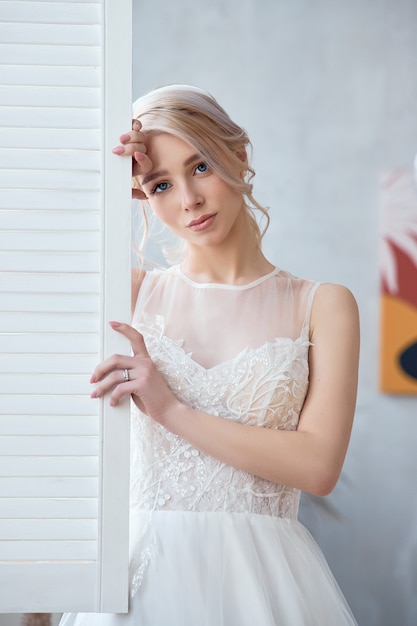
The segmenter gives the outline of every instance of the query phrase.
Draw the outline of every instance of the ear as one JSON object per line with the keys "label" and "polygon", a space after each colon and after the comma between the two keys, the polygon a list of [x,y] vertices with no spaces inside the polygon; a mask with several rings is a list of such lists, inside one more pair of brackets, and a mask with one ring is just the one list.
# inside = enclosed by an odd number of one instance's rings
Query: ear
{"label": "ear", "polygon": [[242,180],[244,179],[247,173],[248,165],[248,159],[246,150],[244,146],[235,152],[237,156],[244,166],[242,170],[240,172],[240,176]]}
{"label": "ear", "polygon": [[248,160],[247,153],[245,147],[241,147],[236,153],[239,159],[247,166],[248,164]]}

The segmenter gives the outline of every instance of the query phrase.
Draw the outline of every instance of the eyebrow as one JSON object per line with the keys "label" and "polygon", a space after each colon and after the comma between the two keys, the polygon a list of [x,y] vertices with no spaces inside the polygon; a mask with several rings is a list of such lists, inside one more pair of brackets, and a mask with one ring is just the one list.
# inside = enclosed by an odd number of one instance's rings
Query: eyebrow
{"label": "eyebrow", "polygon": [[[160,177],[168,175],[168,170],[160,170],[155,172],[145,175],[141,183],[142,187],[148,183]],[[201,153],[195,153],[189,157],[183,162],[183,166],[186,167],[192,163],[202,158]]]}

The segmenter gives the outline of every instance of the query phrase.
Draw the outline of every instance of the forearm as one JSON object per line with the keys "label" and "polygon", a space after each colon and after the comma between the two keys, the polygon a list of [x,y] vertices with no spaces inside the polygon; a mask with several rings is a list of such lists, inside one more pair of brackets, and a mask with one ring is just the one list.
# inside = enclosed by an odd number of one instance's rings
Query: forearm
{"label": "forearm", "polygon": [[337,480],[341,467],[338,456],[329,451],[328,442],[313,433],[298,431],[287,431],[246,425],[199,411],[179,403],[164,417],[163,424],[167,429],[185,439],[198,449],[232,466],[274,482],[285,484],[318,495],[329,493]]}

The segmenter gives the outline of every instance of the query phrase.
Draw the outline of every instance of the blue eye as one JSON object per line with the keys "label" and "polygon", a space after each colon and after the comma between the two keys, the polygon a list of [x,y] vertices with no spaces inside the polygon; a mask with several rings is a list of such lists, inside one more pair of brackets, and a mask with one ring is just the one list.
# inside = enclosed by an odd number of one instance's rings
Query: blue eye
{"label": "blue eye", "polygon": [[201,163],[200,163],[196,166],[195,171],[199,173],[203,173],[207,172],[209,168],[207,164],[203,162]]}
{"label": "blue eye", "polygon": [[166,182],[162,182],[157,184],[152,188],[151,193],[152,194],[157,193],[161,193],[167,190],[170,186],[170,184]]}

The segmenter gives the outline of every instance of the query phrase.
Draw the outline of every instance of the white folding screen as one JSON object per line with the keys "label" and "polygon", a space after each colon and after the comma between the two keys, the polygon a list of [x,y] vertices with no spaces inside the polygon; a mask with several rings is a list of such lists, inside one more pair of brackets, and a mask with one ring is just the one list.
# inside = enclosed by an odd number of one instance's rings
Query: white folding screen
{"label": "white folding screen", "polygon": [[72,1],[0,0],[0,612],[127,611],[129,405],[111,409],[108,403],[90,399],[89,377],[96,363],[112,352],[128,352],[129,345],[106,325],[110,319],[129,319],[130,231],[130,163],[110,153],[119,136],[131,123],[131,0]]}

